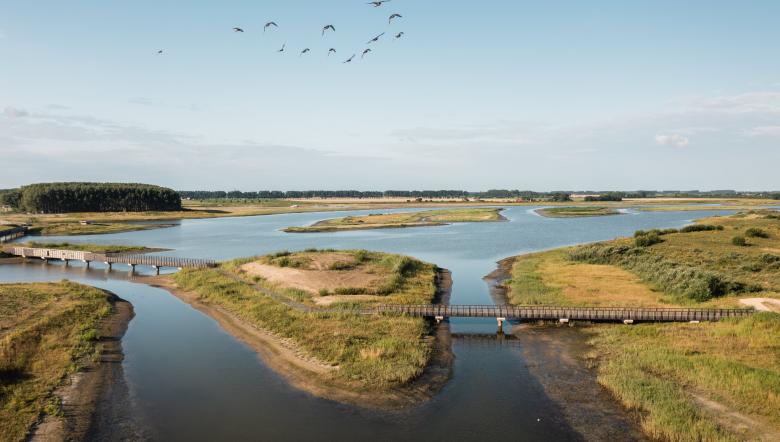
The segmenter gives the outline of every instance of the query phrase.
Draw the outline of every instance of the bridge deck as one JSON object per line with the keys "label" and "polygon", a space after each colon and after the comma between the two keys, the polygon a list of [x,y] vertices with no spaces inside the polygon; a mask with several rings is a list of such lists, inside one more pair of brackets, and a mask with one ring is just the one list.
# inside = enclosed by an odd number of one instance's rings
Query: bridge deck
{"label": "bridge deck", "polygon": [[381,305],[375,309],[380,313],[392,313],[423,317],[483,317],[534,320],[557,320],[562,319],[596,321],[657,321],[664,322],[715,321],[723,318],[748,316],[755,311],[748,309],[707,309],[685,308],[628,308],[606,307],[561,307],[539,306],[459,305]]}
{"label": "bridge deck", "polygon": [[216,266],[216,262],[212,260],[149,255],[145,254],[121,253],[96,253],[84,251],[18,247],[4,247],[3,252],[13,255],[32,258],[68,260],[75,260],[89,262],[103,262],[111,264],[116,263],[133,265],[144,265],[158,267],[187,268],[204,268]]}

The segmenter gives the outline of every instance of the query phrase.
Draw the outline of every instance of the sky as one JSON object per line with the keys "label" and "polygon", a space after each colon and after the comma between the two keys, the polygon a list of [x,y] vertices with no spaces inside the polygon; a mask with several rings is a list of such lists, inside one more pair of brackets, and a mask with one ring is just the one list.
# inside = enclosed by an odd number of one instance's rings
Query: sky
{"label": "sky", "polygon": [[[39,0],[34,2],[0,1],[0,188],[50,181],[116,181],[156,183],[181,190],[426,189],[483,190],[493,188],[546,190],[693,189],[779,190],[780,181],[780,1],[527,1],[393,0],[376,9],[362,0],[133,1],[129,2]],[[263,24],[273,20],[280,26],[263,32]],[[336,32],[320,33],[326,24],[334,24]],[[387,23],[392,12],[404,17]],[[377,43],[365,42],[384,31]],[[342,61],[357,53],[352,64]]]}

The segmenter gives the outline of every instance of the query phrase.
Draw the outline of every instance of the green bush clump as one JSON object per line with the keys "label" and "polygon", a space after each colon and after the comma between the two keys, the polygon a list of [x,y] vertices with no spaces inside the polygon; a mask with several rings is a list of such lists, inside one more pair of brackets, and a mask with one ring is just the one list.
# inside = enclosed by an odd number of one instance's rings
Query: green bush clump
{"label": "green bush clump", "polygon": [[732,244],[736,246],[739,246],[743,247],[748,246],[748,244],[746,238],[742,236],[736,236],[732,238]]}
{"label": "green bush clump", "polygon": [[697,224],[686,226],[679,230],[682,233],[687,233],[703,231],[721,231],[725,228],[721,225],[713,225]]}
{"label": "green bush clump", "polygon": [[759,228],[750,228],[745,231],[745,236],[755,238],[769,238],[769,234],[765,231]]}
{"label": "green bush clump", "polygon": [[730,280],[722,274],[692,266],[678,263],[653,254],[642,247],[616,246],[603,243],[597,243],[579,247],[570,252],[568,256],[571,260],[596,264],[616,265],[638,274],[642,279],[657,286],[666,292],[681,295],[689,299],[701,302],[733,292],[754,292],[761,288]]}
{"label": "green bush clump", "polygon": [[342,288],[338,288],[334,289],[335,294],[340,295],[358,295],[367,293],[365,288],[349,287],[340,287]]}
{"label": "green bush clump", "polygon": [[663,242],[663,241],[658,233],[654,231],[650,231],[638,236],[635,236],[635,241],[634,239],[635,246],[640,247],[647,247]]}

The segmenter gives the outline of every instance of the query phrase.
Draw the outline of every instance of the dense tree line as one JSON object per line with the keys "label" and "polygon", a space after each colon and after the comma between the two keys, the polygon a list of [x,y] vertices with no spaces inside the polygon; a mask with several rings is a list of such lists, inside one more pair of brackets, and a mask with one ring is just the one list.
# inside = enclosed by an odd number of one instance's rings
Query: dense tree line
{"label": "dense tree line", "polygon": [[625,194],[621,192],[607,192],[596,196],[586,196],[584,201],[602,201],[606,202],[621,201],[625,198]]}
{"label": "dense tree line", "polygon": [[153,185],[122,183],[46,183],[29,185],[4,193],[4,201],[11,201],[8,205],[23,211],[35,213],[98,212],[116,212],[159,211],[181,210],[181,200],[178,193],[170,189]]}

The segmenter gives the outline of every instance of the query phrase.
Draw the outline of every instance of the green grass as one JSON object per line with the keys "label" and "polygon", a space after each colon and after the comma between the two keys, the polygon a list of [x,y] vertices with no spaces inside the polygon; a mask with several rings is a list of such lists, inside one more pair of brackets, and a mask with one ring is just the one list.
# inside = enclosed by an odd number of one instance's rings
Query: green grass
{"label": "green grass", "polygon": [[[780,365],[780,314],[762,313],[747,318],[726,320],[716,323],[690,324],[646,324],[630,327],[600,326],[587,329],[592,334],[593,356],[598,359],[598,379],[627,408],[642,411],[642,428],[649,436],[662,440],[685,441],[692,440],[723,441],[759,439],[761,431],[780,432]],[[693,398],[693,394],[715,401],[762,424],[745,435],[719,422],[719,412],[703,409]]]}
{"label": "green grass", "polygon": [[155,250],[144,246],[103,245],[99,244],[74,243],[62,242],[56,243],[38,242],[33,241],[15,245],[21,247],[38,248],[59,249],[77,251],[85,251],[97,253],[143,253]]}
{"label": "green grass", "polygon": [[489,208],[462,208],[464,209],[430,210],[418,212],[411,212],[384,214],[377,213],[364,216],[350,216],[320,221],[310,226],[302,227],[289,227],[283,230],[289,233],[303,233],[371,229],[414,227],[437,226],[449,223],[474,222],[484,222],[499,221],[504,219],[499,212],[503,209]]}
{"label": "green grass", "polygon": [[84,235],[108,234],[135,231],[147,230],[159,228],[170,227],[170,225],[162,224],[141,224],[119,223],[94,223],[83,225],[79,223],[71,222],[73,223],[58,223],[35,225],[30,230],[31,233],[36,233],[47,236]]}
{"label": "green grass", "polygon": [[[181,289],[198,294],[199,301],[225,309],[243,320],[290,340],[306,352],[320,360],[340,368],[324,376],[323,381],[333,381],[357,390],[384,390],[403,385],[418,377],[423,371],[432,353],[431,326],[422,318],[391,316],[365,316],[349,313],[308,312],[290,307],[279,301],[256,291],[249,283],[258,284],[296,302],[305,302],[311,299],[312,294],[298,290],[272,285],[261,279],[254,279],[241,272],[240,265],[259,258],[248,258],[227,263],[216,269],[185,270],[172,276]],[[362,256],[363,261],[386,267],[400,277],[394,280],[394,287],[386,294],[387,302],[412,303],[431,302],[435,294],[435,267],[407,257],[360,251],[349,251],[356,256]],[[296,259],[296,254],[279,253],[258,259],[262,260]],[[339,307],[359,307],[366,304],[359,302],[338,303]],[[235,275],[242,279],[236,282]]]}
{"label": "green grass", "polygon": [[508,289],[506,295],[510,304],[519,305],[556,305],[561,306],[570,305],[570,301],[562,296],[559,289],[545,284],[543,277],[539,270],[540,265],[548,258],[546,255],[536,254],[531,255],[526,255],[516,258],[513,264],[511,272],[511,279],[504,282]]}
{"label": "green grass", "polygon": [[614,208],[594,206],[574,206],[572,207],[560,207],[540,209],[536,210],[537,213],[543,216],[553,218],[586,217],[603,216],[618,215],[621,213]]}
{"label": "green grass", "polygon": [[111,312],[110,295],[100,290],[90,287],[64,281],[59,283],[0,284],[0,440],[15,441],[25,440],[29,430],[43,412],[57,413],[59,408],[53,392],[67,374],[77,371],[85,359],[96,353],[97,323]]}

